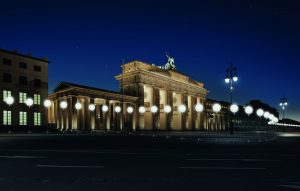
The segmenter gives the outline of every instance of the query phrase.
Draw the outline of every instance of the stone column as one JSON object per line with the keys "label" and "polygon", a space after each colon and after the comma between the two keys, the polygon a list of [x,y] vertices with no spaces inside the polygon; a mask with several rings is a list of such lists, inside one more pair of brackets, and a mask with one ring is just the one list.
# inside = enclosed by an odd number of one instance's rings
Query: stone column
{"label": "stone column", "polygon": [[173,93],[172,91],[168,91],[166,92],[167,96],[167,106],[168,104],[171,108],[171,112],[166,115],[166,119],[167,123],[166,122],[167,126],[166,129],[168,130],[172,130],[173,113],[174,108],[173,107]]}
{"label": "stone column", "polygon": [[[111,129],[110,124],[110,120],[111,112],[109,100],[105,100],[105,105],[109,106],[108,107],[108,111],[104,113],[105,117],[105,121],[104,119],[105,123],[105,129],[109,131]],[[102,109],[101,107],[100,109]]]}
{"label": "stone column", "polygon": [[153,130],[157,130],[159,126],[159,122],[160,108],[160,102],[159,89],[153,87],[152,101],[152,105],[156,105],[158,107],[158,111],[157,112],[152,114],[153,126]]}
{"label": "stone column", "polygon": [[188,114],[188,109],[187,96],[184,94],[180,95],[182,96],[182,100],[181,104],[185,105],[187,108],[186,112],[182,113],[181,114],[181,122],[182,130],[187,130],[186,123],[187,118]]}
{"label": "stone column", "polygon": [[[95,125],[96,127],[95,122],[96,111],[95,110],[93,111],[89,111],[90,113],[90,120],[91,130],[95,130]],[[91,98],[90,100],[90,104],[94,104],[94,98]]]}
{"label": "stone column", "polygon": [[91,129],[91,125],[90,110],[89,111],[90,98],[86,97],[84,97],[83,109],[82,114],[83,114],[84,126],[84,131],[90,131]]}
{"label": "stone column", "polygon": [[196,130],[196,124],[198,120],[198,115],[195,110],[195,107],[197,103],[197,99],[195,97],[191,96],[191,103],[190,114],[191,128],[192,130]]}
{"label": "stone column", "polygon": [[143,128],[141,127],[145,127],[144,122],[145,121],[144,118],[144,114],[140,114],[138,111],[138,110],[140,106],[144,106],[144,85],[142,84],[137,84],[137,94],[138,98],[136,110],[137,110],[136,114],[137,118],[137,129],[139,130]]}

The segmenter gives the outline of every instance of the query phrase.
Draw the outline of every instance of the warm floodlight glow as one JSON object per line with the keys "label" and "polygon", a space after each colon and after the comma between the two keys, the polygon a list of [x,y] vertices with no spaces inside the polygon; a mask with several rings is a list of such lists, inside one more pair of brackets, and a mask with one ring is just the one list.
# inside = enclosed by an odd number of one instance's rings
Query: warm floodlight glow
{"label": "warm floodlight glow", "polygon": [[130,115],[133,111],[133,107],[129,106],[127,109],[127,111]]}
{"label": "warm floodlight glow", "polygon": [[230,111],[235,114],[237,111],[238,113],[239,108],[237,104],[232,104],[230,107]]}
{"label": "warm floodlight glow", "polygon": [[225,83],[229,83],[230,81],[230,79],[229,78],[225,78]]}
{"label": "warm floodlight glow", "polygon": [[25,104],[29,107],[31,107],[33,104],[33,99],[31,98],[27,98],[25,102]]}
{"label": "warm floodlight glow", "polygon": [[82,108],[82,104],[78,102],[75,104],[75,109],[78,110],[80,110]]}
{"label": "warm floodlight glow", "polygon": [[107,112],[108,110],[108,106],[106,105],[102,105],[102,110],[103,112]]}
{"label": "warm floodlight glow", "polygon": [[199,104],[196,104],[195,108],[196,112],[202,112],[204,108],[202,104],[198,103]]}
{"label": "warm floodlight glow", "polygon": [[237,82],[238,81],[238,77],[236,76],[234,76],[233,79],[234,82]]}
{"label": "warm floodlight glow", "polygon": [[270,114],[267,110],[265,113],[264,111],[264,118],[268,119]]}
{"label": "warm floodlight glow", "polygon": [[121,107],[120,106],[116,106],[115,109],[116,114],[117,113],[121,112]]}
{"label": "warm floodlight glow", "polygon": [[144,106],[140,106],[139,109],[139,113],[141,113],[141,114],[145,113],[146,110]]}
{"label": "warm floodlight glow", "polygon": [[261,109],[258,109],[256,112],[257,116],[262,117],[264,113],[265,112]]}
{"label": "warm floodlight glow", "polygon": [[184,105],[179,105],[178,110],[180,113],[184,113],[186,110],[186,106]]}
{"label": "warm floodlight glow", "polygon": [[164,108],[164,112],[166,113],[170,113],[172,109],[171,108],[169,105],[166,105]]}
{"label": "warm floodlight glow", "polygon": [[44,107],[49,108],[51,105],[51,101],[48,99],[46,99],[43,104],[44,104]]}
{"label": "warm floodlight glow", "polygon": [[156,113],[158,111],[158,107],[154,105],[153,105],[150,110],[151,110],[152,113]]}
{"label": "warm floodlight glow", "polygon": [[253,112],[253,107],[249,105],[245,107],[245,112],[247,115],[251,115]]}
{"label": "warm floodlight glow", "polygon": [[62,109],[66,109],[68,105],[66,101],[62,101],[60,104],[60,108]]}
{"label": "warm floodlight glow", "polygon": [[220,112],[221,108],[221,105],[218,103],[214,103],[216,104],[213,104],[212,108],[215,113],[216,113]]}
{"label": "warm floodlight glow", "polygon": [[10,96],[8,97],[6,97],[5,101],[7,105],[8,103],[9,107],[11,105],[14,103],[14,98]]}
{"label": "warm floodlight glow", "polygon": [[96,107],[95,104],[90,104],[89,106],[89,110],[92,111],[94,111]]}

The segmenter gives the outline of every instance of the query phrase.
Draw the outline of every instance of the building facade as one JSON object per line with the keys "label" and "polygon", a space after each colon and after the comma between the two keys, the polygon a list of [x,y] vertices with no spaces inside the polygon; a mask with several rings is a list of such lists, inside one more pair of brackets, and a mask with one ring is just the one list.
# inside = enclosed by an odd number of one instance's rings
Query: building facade
{"label": "building facade", "polygon": [[[47,123],[47,115],[43,106],[42,100],[48,99],[48,59],[44,58],[36,58],[30,55],[21,54],[16,51],[9,51],[0,49],[0,73],[1,77],[0,82],[0,93],[1,91],[0,100],[0,113],[1,111],[0,120],[2,129],[9,128],[20,128],[45,126]],[[14,98],[14,104],[9,105],[5,102],[6,98],[10,96]],[[25,103],[28,97],[33,99],[33,105],[29,108]]]}

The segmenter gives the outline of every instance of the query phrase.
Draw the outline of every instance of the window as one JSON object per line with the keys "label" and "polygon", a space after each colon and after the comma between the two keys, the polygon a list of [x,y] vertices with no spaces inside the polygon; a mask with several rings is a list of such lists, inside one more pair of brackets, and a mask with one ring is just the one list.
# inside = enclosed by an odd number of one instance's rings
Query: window
{"label": "window", "polygon": [[27,98],[27,93],[21,92],[19,94],[19,103],[25,103]]}
{"label": "window", "polygon": [[38,105],[42,104],[40,103],[41,101],[40,102],[41,99],[39,94],[34,94],[34,104]]}
{"label": "window", "polygon": [[41,113],[37,112],[34,112],[34,126],[40,126],[41,124]]}
{"label": "window", "polygon": [[3,73],[3,82],[8,82],[8,83],[12,82],[12,75],[9,73]]}
{"label": "window", "polygon": [[12,63],[10,59],[3,58],[3,64],[6,65],[11,65]]}
{"label": "window", "polygon": [[41,71],[41,66],[34,65],[34,71],[42,72]]}
{"label": "window", "polygon": [[20,76],[19,79],[19,84],[22,85],[27,85],[27,77],[23,76]]}
{"label": "window", "polygon": [[34,86],[37,87],[41,87],[41,80],[39,79],[34,79]]}
{"label": "window", "polygon": [[20,111],[19,114],[19,125],[27,125],[27,112],[24,112]]}
{"label": "window", "polygon": [[19,62],[19,67],[25,69],[27,68],[27,63],[21,62]]}
{"label": "window", "polygon": [[11,96],[11,91],[5,90],[3,90],[3,99],[4,103],[7,97],[11,97],[12,95]]}
{"label": "window", "polygon": [[11,125],[11,111],[4,110],[3,113],[3,125]]}

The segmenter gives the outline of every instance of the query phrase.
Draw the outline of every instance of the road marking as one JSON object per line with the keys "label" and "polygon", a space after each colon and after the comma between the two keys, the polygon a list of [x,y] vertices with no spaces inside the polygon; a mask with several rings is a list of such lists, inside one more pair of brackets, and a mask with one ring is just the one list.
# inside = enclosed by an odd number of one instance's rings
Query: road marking
{"label": "road marking", "polygon": [[0,156],[0,158],[16,159],[28,159],[41,158],[45,158],[47,157],[39,156],[20,156],[16,155],[18,156],[15,155],[13,156]]}
{"label": "road marking", "polygon": [[237,161],[252,162],[277,162],[281,160],[264,159],[222,159],[210,158],[208,159],[185,159],[188,161]]}
{"label": "road marking", "polygon": [[104,166],[83,166],[67,165],[43,165],[39,164],[35,166],[38,168],[104,168]]}
{"label": "road marking", "polygon": [[243,167],[219,167],[207,166],[209,167],[203,166],[182,166],[184,167],[180,167],[180,169],[200,169],[215,170],[266,170],[266,168],[259,168]]}

